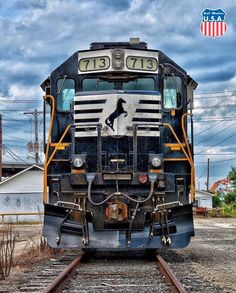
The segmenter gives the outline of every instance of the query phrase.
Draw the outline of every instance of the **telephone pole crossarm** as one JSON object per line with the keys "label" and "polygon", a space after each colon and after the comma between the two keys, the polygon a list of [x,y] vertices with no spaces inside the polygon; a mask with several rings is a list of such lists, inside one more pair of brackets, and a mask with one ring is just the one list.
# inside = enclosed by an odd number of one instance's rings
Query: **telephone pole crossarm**
{"label": "telephone pole crossarm", "polygon": [[34,147],[35,157],[35,161],[36,165],[39,165],[39,149],[38,132],[38,116],[43,113],[42,111],[38,111],[36,108],[34,111],[30,111],[24,112],[24,115],[33,115],[34,119],[35,131],[35,136]]}

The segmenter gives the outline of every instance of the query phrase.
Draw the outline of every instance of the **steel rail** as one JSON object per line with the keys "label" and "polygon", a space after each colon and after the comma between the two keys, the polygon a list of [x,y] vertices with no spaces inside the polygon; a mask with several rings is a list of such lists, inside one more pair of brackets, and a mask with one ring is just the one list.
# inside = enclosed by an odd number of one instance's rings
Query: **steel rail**
{"label": "steel rail", "polygon": [[157,260],[160,271],[166,278],[171,285],[172,286],[172,290],[171,292],[183,293],[187,293],[187,291],[183,286],[179,280],[175,275],[169,266],[165,261],[160,255],[156,255]]}
{"label": "steel rail", "polygon": [[56,278],[50,283],[46,289],[44,289],[43,293],[58,293],[62,292],[67,282],[72,276],[75,272],[75,270],[81,261],[81,260],[84,255],[84,253],[82,253],[74,259]]}

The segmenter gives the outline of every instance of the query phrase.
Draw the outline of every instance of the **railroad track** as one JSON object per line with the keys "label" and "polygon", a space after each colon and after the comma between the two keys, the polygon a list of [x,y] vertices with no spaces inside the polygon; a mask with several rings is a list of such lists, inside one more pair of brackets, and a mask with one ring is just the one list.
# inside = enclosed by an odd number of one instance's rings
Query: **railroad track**
{"label": "railroad track", "polygon": [[[156,255],[156,260],[138,259],[121,259],[114,258],[92,259],[83,262],[82,260],[86,258],[86,254],[82,253],[69,262],[72,256],[63,259],[63,261],[54,261],[49,269],[46,270],[47,279],[45,281],[45,272],[34,280],[28,283],[27,285],[20,288],[19,292],[32,292],[55,293],[64,292],[68,293],[119,292],[187,292],[181,283],[174,274],[168,265],[160,255]],[[63,263],[65,268],[56,276]],[[52,280],[50,284],[46,284],[50,278]],[[40,284],[37,288],[37,283],[41,280]]]}
{"label": "railroad track", "polygon": [[[126,293],[175,292],[204,292],[213,293],[232,292],[208,280],[207,273],[204,278],[201,273],[197,271],[195,265],[184,258],[174,251],[162,252],[165,261],[158,255],[152,255],[148,257],[138,253],[121,255],[109,253],[104,254],[96,253],[95,257],[90,254],[78,255],[79,252],[67,251],[66,255],[61,256],[57,256],[57,258],[48,260],[38,265],[34,269],[15,280],[14,285],[10,287],[0,288],[0,293],[25,293],[29,292],[34,293],[56,292],[73,293],[109,293],[113,292],[118,293]],[[181,284],[177,279],[166,265],[167,260],[174,272],[181,280]]]}

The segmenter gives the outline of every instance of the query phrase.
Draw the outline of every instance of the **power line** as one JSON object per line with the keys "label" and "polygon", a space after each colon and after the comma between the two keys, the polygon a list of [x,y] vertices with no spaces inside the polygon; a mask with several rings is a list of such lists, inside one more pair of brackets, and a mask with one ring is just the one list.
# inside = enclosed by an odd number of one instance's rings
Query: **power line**
{"label": "power line", "polygon": [[215,134],[209,137],[208,137],[200,142],[194,145],[196,146],[202,143],[203,142],[204,142],[211,139],[212,138],[223,132],[227,129],[228,129],[236,124],[235,121],[234,123],[227,127]]}
{"label": "power line", "polygon": [[9,126],[4,126],[4,128],[12,129],[20,131],[24,131],[25,133],[25,129],[23,128],[19,129],[21,128],[17,128]]}
{"label": "power line", "polygon": [[[236,93],[236,90],[228,90],[226,91],[219,91],[205,92],[201,92],[203,93],[199,92],[195,93],[194,96],[204,95],[208,95],[221,94],[225,95],[231,93]],[[199,99],[201,98],[196,98]]]}
{"label": "power line", "polygon": [[203,113],[210,111],[215,108],[216,108],[220,105],[222,105],[222,101],[219,101],[219,102],[212,106],[208,108],[208,109],[201,112],[193,116],[195,116],[195,117],[199,116]]}
{"label": "power line", "polygon": [[[236,107],[236,104],[228,104],[226,105],[220,105],[213,107],[216,108],[225,108]],[[202,106],[196,107],[195,106],[193,111],[200,109],[207,109],[211,106],[209,104],[208,106],[200,107]]]}
{"label": "power line", "polygon": [[16,154],[8,147],[4,144],[2,144],[3,149],[15,160],[19,162],[19,160],[27,164],[29,164],[28,162],[24,160]]}
{"label": "power line", "polygon": [[230,115],[226,117],[223,121],[219,121],[219,122],[212,126],[211,126],[203,131],[200,132],[194,135],[195,137],[201,134],[214,127],[226,120],[226,118],[228,118],[233,114],[231,113]]}
{"label": "power line", "polygon": [[197,153],[196,155],[200,154],[206,151],[207,150],[208,150],[222,143],[223,142],[227,141],[228,140],[234,136],[236,135],[236,133],[234,133],[234,134],[223,140],[218,143],[217,143],[214,145],[208,148],[204,149],[204,150]]}
{"label": "power line", "polygon": [[1,100],[0,98],[0,104],[6,103],[9,104],[9,103],[14,104],[14,103],[16,104],[21,103],[19,104],[24,103],[32,103],[43,102],[43,98],[42,100],[34,100],[30,99],[32,100],[23,99],[17,100],[18,99],[14,100]]}
{"label": "power line", "polygon": [[[221,163],[233,160],[236,160],[236,157],[232,158],[224,160],[211,161],[211,165],[213,163]],[[207,162],[208,161],[202,162],[204,161],[197,161],[199,162],[195,161],[195,164],[206,164]]]}
{"label": "power line", "polygon": [[[11,137],[21,141],[27,141],[25,142],[29,141],[26,139],[26,140],[21,138],[10,135],[6,134],[4,134],[4,136]],[[23,131],[23,130],[22,129],[22,131]]]}
{"label": "power line", "polygon": [[230,119],[227,118],[223,116],[219,117],[205,117],[205,119],[197,119],[192,121],[195,123],[207,122],[222,121],[235,121],[236,119],[236,117],[229,117]]}
{"label": "power line", "polygon": [[210,156],[215,156],[219,155],[222,156],[231,155],[231,156],[235,154],[233,153],[229,154],[221,153],[214,154],[204,153],[206,154],[202,153],[204,154],[200,153],[202,154],[193,154],[196,156],[201,156],[205,155]]}
{"label": "power line", "polygon": [[207,167],[206,170],[195,180],[195,184],[207,171]]}

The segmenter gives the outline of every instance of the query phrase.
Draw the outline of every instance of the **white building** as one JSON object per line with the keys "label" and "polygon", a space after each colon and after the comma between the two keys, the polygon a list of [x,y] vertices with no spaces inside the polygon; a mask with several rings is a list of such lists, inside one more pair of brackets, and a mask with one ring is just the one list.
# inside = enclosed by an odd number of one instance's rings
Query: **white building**
{"label": "white building", "polygon": [[[43,168],[33,165],[22,171],[10,177],[4,181],[0,182],[0,214],[9,213],[36,213],[43,211]],[[17,218],[22,221],[40,221],[40,215],[28,216],[30,215],[24,216],[22,215]],[[15,220],[17,216],[11,216],[12,219]]]}
{"label": "white building", "polygon": [[199,190],[195,190],[195,199],[194,206],[197,207],[206,207],[208,209],[212,209],[212,197],[214,196],[213,194],[206,191]]}

